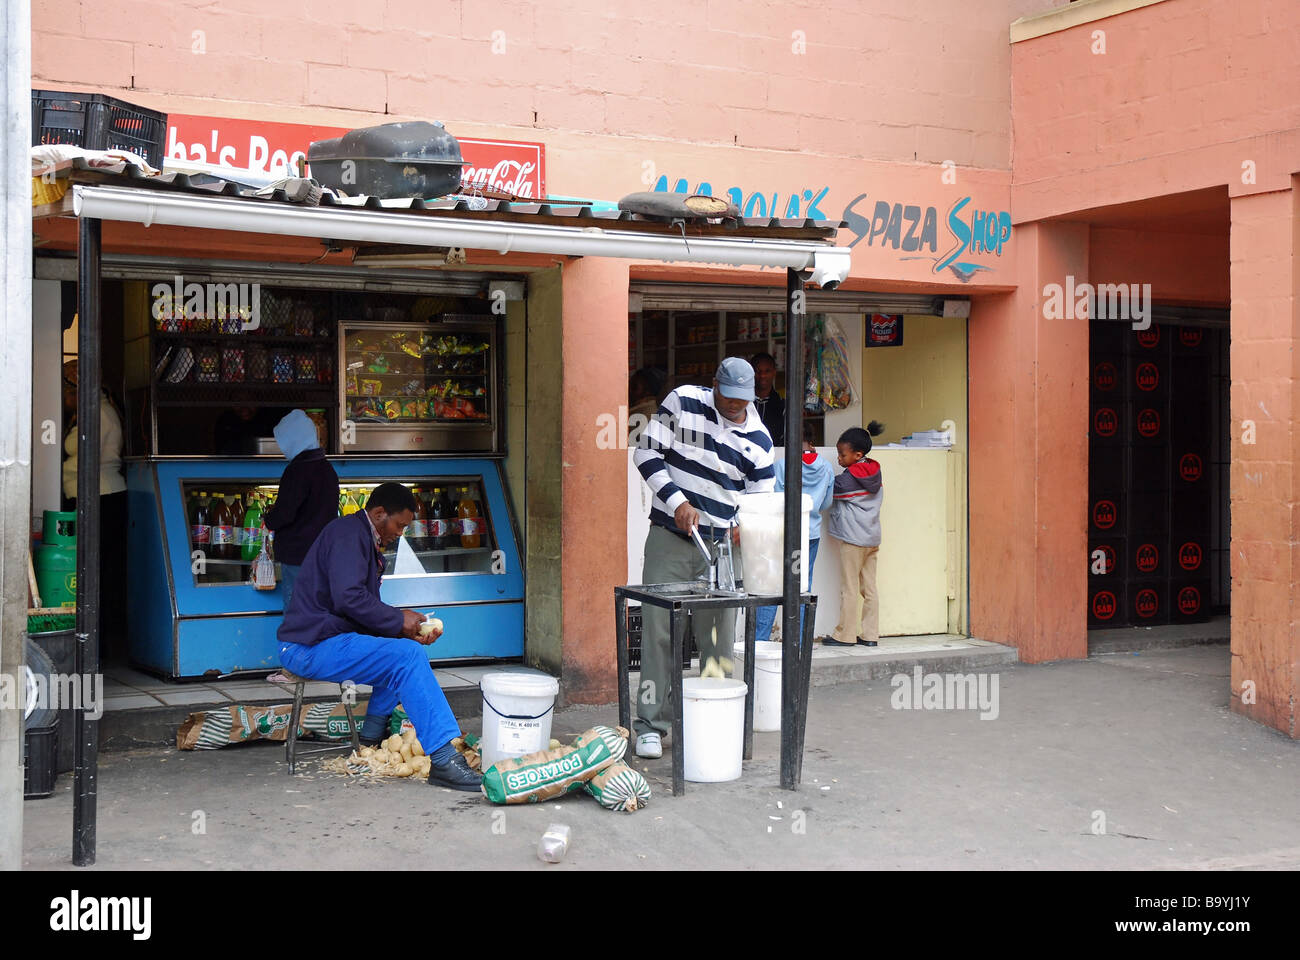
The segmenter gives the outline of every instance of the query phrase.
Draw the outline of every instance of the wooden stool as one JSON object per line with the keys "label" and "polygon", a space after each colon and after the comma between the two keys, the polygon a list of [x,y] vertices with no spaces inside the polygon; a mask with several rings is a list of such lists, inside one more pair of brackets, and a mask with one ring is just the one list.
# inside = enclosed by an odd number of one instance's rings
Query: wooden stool
{"label": "wooden stool", "polygon": [[[293,689],[293,702],[286,746],[286,755],[289,775],[295,775],[297,750],[296,743],[302,713],[305,684],[312,681],[282,668],[267,677],[267,681],[287,690],[291,685]],[[359,725],[356,721],[344,685],[340,683],[340,691],[351,734],[351,748],[355,751],[360,749]],[[340,744],[303,751],[304,756],[314,755],[340,749]],[[349,745],[345,744],[341,748],[345,748]]]}

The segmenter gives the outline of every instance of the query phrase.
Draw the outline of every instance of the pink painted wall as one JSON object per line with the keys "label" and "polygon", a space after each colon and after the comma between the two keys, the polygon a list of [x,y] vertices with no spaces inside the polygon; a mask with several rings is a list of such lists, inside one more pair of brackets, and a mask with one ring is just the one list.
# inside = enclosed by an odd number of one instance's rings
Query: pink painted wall
{"label": "pink painted wall", "polygon": [[1231,298],[1229,279],[1229,238],[1226,230],[1216,235],[1170,233],[1093,227],[1090,231],[1089,268],[1092,283],[1151,283],[1153,298],[1163,303],[1209,306],[1227,306]]}
{"label": "pink painted wall", "polygon": [[[1295,69],[1300,40],[1300,5],[1290,0],[1170,0],[1012,45],[1013,201],[1017,223],[1128,200],[1178,193],[1226,183],[1234,194],[1286,188],[1300,150],[1300,70]],[[1254,161],[1256,184],[1243,183],[1243,162]],[[1105,53],[1094,53],[1094,31],[1104,31]]]}
{"label": "pink painted wall", "polygon": [[[1008,24],[1019,16],[1053,7],[1057,0],[924,0],[903,4],[882,0],[843,0],[798,4],[724,0],[665,0],[652,4],[622,0],[579,0],[537,5],[519,0],[388,0],[376,4],[341,0],[227,0],[215,5],[194,0],[38,0],[33,11],[35,81],[265,105],[303,106],[509,126],[519,139],[539,139],[539,131],[565,131],[861,158],[1007,169],[1010,137]],[[203,30],[206,54],[196,55],[194,30]]]}

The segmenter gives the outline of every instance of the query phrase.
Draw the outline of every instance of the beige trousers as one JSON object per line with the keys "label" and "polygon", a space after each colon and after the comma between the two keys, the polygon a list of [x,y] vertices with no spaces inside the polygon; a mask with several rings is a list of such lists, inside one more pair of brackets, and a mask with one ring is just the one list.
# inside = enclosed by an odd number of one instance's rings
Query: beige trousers
{"label": "beige trousers", "polygon": [[857,637],[869,641],[879,641],[879,604],[876,584],[877,546],[864,547],[838,541],[841,564],[841,599],[839,620],[832,637],[843,643],[855,643]]}

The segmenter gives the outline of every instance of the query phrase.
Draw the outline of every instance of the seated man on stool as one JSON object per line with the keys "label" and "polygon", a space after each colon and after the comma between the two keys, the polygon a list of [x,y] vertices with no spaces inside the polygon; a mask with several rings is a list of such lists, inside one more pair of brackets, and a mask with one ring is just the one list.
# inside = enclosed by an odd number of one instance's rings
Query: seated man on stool
{"label": "seated man on stool", "polygon": [[336,682],[351,681],[373,687],[361,735],[363,741],[376,742],[384,733],[388,717],[400,699],[431,762],[428,783],[459,790],[479,791],[482,779],[449,742],[460,735],[459,726],[436,679],[421,645],[436,641],[438,633],[422,636],[419,628],[426,618],[420,613],[388,606],[379,599],[379,584],[385,561],[381,550],[399,538],[412,519],[417,504],[411,491],[397,482],[385,482],[374,489],[362,511],[329,522],[306,554],[278,635],[282,666],[303,678]]}

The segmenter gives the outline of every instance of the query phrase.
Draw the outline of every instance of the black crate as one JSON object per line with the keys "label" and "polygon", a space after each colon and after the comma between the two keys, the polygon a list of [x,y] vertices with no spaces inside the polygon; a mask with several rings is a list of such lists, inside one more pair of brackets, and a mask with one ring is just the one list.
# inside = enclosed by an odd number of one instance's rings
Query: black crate
{"label": "black crate", "polygon": [[1169,417],[1169,405],[1167,401],[1134,396],[1128,416],[1129,431],[1128,438],[1134,446],[1164,445],[1168,443],[1170,426]]}
{"label": "black crate", "polygon": [[1188,492],[1176,491],[1170,498],[1169,512],[1170,516],[1169,530],[1171,538],[1180,541],[1190,539],[1203,539],[1208,541],[1213,521],[1214,504],[1207,490]]}
{"label": "black crate", "polygon": [[1095,403],[1091,405],[1089,425],[1089,440],[1093,447],[1104,448],[1121,446],[1126,442],[1130,427],[1130,415],[1128,406],[1117,398],[1116,402]]}
{"label": "black crate", "polygon": [[1200,578],[1206,576],[1210,569],[1210,541],[1208,536],[1171,536],[1169,543],[1169,556],[1171,575],[1177,578]]}
{"label": "black crate", "polygon": [[49,726],[26,729],[24,737],[24,799],[34,799],[48,797],[55,791],[59,735],[57,716]]}
{"label": "black crate", "polygon": [[1202,446],[1174,445],[1170,461],[1170,493],[1183,494],[1191,494],[1208,493],[1210,484],[1209,478],[1210,460],[1208,448]]}
{"label": "black crate", "polygon": [[1127,358],[1121,353],[1095,353],[1092,358],[1090,378],[1090,396],[1094,403],[1118,402],[1127,396],[1129,388]]}
{"label": "black crate", "polygon": [[1130,459],[1130,489],[1135,493],[1149,493],[1167,495],[1170,490],[1170,447],[1166,445],[1144,445],[1133,445],[1129,453]]}
{"label": "black crate", "polygon": [[1215,336],[1215,330],[1201,327],[1181,326],[1170,331],[1170,340],[1171,352],[1175,357],[1184,356],[1210,356]]}
{"label": "black crate", "polygon": [[1125,531],[1126,503],[1124,495],[1112,495],[1108,494],[1090,494],[1089,511],[1089,528],[1090,536],[1103,537],[1122,536]]}
{"label": "black crate", "polygon": [[1167,538],[1163,536],[1134,538],[1128,541],[1129,553],[1126,565],[1130,578],[1139,578],[1146,579],[1167,576],[1170,568]]}
{"label": "black crate", "polygon": [[[627,635],[628,645],[628,657],[629,669],[637,669],[641,666],[643,625],[641,608],[629,606]],[[690,667],[693,656],[698,652],[693,637],[689,636],[685,638],[683,652],[683,667]]]}
{"label": "black crate", "polygon": [[1169,584],[1168,580],[1130,580],[1126,586],[1128,615],[1129,623],[1142,626],[1164,624],[1169,622],[1170,615],[1168,598]]}
{"label": "black crate", "polygon": [[1189,579],[1173,578],[1169,585],[1170,609],[1170,620],[1175,623],[1205,622],[1209,620],[1211,615],[1211,603],[1210,582],[1209,578],[1197,579]]}
{"label": "black crate", "polygon": [[1123,327],[1128,333],[1128,352],[1134,364],[1150,359],[1167,357],[1169,353],[1172,328],[1152,323],[1146,330],[1134,330],[1129,324]]}
{"label": "black crate", "polygon": [[1129,394],[1135,406],[1166,403],[1170,392],[1171,380],[1168,361],[1161,357],[1147,357],[1134,356],[1132,360],[1131,371],[1129,379]]}
{"label": "black crate", "polygon": [[1122,626],[1127,623],[1127,614],[1125,584],[1121,581],[1113,584],[1090,585],[1088,604],[1088,626],[1093,627],[1111,627]]}
{"label": "black crate", "polygon": [[1089,456],[1089,493],[1091,497],[1117,496],[1124,491],[1128,473],[1127,448],[1120,446],[1090,445]]}
{"label": "black crate", "polygon": [[1126,529],[1130,541],[1150,539],[1158,541],[1167,537],[1170,529],[1170,501],[1167,493],[1133,493],[1128,499],[1128,509]]}
{"label": "black crate", "polygon": [[33,144],[67,144],[92,149],[125,149],[140,155],[152,166],[161,170],[163,165],[167,128],[167,114],[145,108],[102,94],[32,90],[32,128]]}
{"label": "black crate", "polygon": [[1090,538],[1088,546],[1088,558],[1089,584],[1091,588],[1124,580],[1127,575],[1128,563],[1128,550],[1127,541],[1122,538]]}

